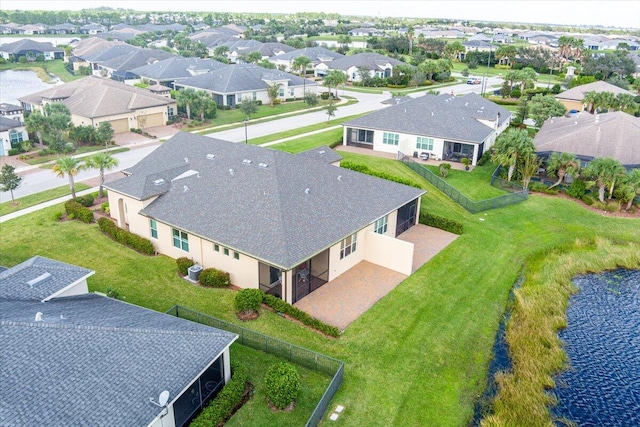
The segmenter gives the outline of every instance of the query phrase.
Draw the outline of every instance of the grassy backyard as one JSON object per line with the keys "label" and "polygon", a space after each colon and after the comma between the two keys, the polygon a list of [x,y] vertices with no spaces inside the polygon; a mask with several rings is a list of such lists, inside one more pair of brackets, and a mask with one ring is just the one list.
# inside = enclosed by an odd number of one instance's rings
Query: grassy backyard
{"label": "grassy backyard", "polygon": [[[600,237],[619,244],[640,241],[640,221],[603,216],[584,209],[570,200],[534,195],[522,203],[476,215],[468,213],[398,161],[342,152],[345,159],[366,165],[373,170],[411,179],[428,191],[421,202],[424,211],[456,219],[464,223],[465,233],[402,283],[346,329],[338,340],[329,339],[267,311],[255,321],[242,325],[261,332],[343,360],[346,364],[344,382],[332,404],[344,405],[346,409],[335,424],[341,426],[467,426],[472,416],[474,401],[482,391],[496,331],[503,314],[510,289],[524,266],[532,278],[543,271],[544,265],[536,262],[541,253],[573,251],[578,240],[586,247]],[[108,286],[117,288],[128,302],[163,311],[178,304],[239,324],[233,312],[233,291],[222,289],[206,289],[186,283],[175,275],[175,261],[163,256],[147,257],[123,248],[100,233],[96,225],[54,221],[54,214],[63,210],[61,205],[4,223],[0,245],[0,265],[11,266],[37,254],[97,270],[89,280],[90,289],[104,292]],[[229,425],[301,425],[296,415],[273,414],[264,407],[260,396],[257,392],[251,403],[242,408]],[[325,143],[338,135],[327,132],[272,147],[295,152]],[[307,379],[320,390],[323,380]],[[479,169],[477,177],[485,179],[488,169]],[[251,362],[252,355],[238,355]]]}
{"label": "grassy backyard", "polygon": [[[47,191],[26,196],[16,199],[16,205],[13,205],[11,200],[0,203],[0,216],[1,216],[27,208],[51,200],[71,194],[71,192],[68,185],[64,185]],[[78,192],[89,188],[91,187],[83,183],[75,183],[75,191]],[[9,193],[5,193],[3,196],[3,200],[10,197]]]}
{"label": "grassy backyard", "polygon": [[[445,179],[445,181],[473,201],[479,201],[504,195],[506,192],[490,185],[491,176],[497,166],[489,162],[482,166],[477,166],[470,171],[451,169]],[[437,166],[426,166],[430,171],[439,176],[439,171]]]}

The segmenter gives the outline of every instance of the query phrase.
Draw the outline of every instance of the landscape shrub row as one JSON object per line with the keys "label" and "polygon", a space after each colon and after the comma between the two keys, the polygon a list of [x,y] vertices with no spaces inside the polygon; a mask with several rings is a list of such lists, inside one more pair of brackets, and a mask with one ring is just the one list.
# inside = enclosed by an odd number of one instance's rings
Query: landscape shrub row
{"label": "landscape shrub row", "polygon": [[91,223],[94,219],[92,211],[86,207],[79,203],[74,199],[65,202],[64,208],[65,206],[65,211],[69,219],[77,219],[85,223]]}
{"label": "landscape shrub row", "polygon": [[199,278],[199,283],[204,286],[209,287],[226,287],[230,285],[230,277],[229,273],[218,270],[214,268],[208,268],[201,271]]}
{"label": "landscape shrub row", "polygon": [[312,317],[307,313],[276,297],[270,294],[264,293],[262,302],[278,312],[286,314],[300,321],[304,324],[325,334],[333,337],[337,337],[341,334],[337,327],[326,324],[320,320]]}
{"label": "landscape shrub row", "polygon": [[95,198],[92,194],[88,194],[84,196],[76,197],[74,200],[81,204],[83,206],[88,208],[89,207],[93,206]]}
{"label": "landscape shrub row", "polygon": [[142,254],[151,255],[155,254],[155,250],[152,243],[149,239],[144,238],[118,227],[112,220],[103,217],[98,219],[98,224],[101,231],[108,235],[116,241]]}
{"label": "landscape shrub row", "polygon": [[459,235],[463,234],[464,228],[462,223],[457,221],[446,218],[439,216],[427,213],[421,213],[418,221],[422,224],[444,230]]}
{"label": "landscape shrub row", "polygon": [[373,171],[368,167],[364,165],[356,164],[348,161],[340,162],[340,166],[343,168],[355,171],[372,176],[396,182],[402,184],[418,188],[422,188],[418,184],[408,179],[400,178],[390,174],[382,172],[377,172]]}
{"label": "landscape shrub row", "polygon": [[231,363],[233,375],[229,381],[218,394],[202,411],[190,424],[191,427],[207,427],[216,426],[223,422],[233,411],[237,405],[241,402],[243,395],[249,376],[249,370],[245,365],[233,360]]}

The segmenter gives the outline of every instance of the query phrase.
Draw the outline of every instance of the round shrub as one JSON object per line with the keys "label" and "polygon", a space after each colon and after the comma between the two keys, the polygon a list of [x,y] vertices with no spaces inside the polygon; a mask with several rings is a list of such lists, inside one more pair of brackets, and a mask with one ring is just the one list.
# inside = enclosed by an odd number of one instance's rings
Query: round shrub
{"label": "round shrub", "polygon": [[264,382],[266,395],[273,405],[279,409],[283,409],[290,405],[296,398],[300,387],[300,376],[295,367],[291,363],[281,362],[270,367],[266,372],[264,378]]}
{"label": "round shrub", "polygon": [[579,179],[575,179],[571,183],[566,191],[566,193],[572,197],[580,199],[586,194],[586,184],[583,180]]}
{"label": "round shrub", "polygon": [[328,100],[330,95],[329,94],[328,92],[322,92],[320,96],[321,96],[321,99],[326,100]]}
{"label": "round shrub", "polygon": [[224,287],[229,286],[230,282],[229,274],[218,270],[213,268],[209,268],[202,271],[199,277],[199,281],[201,285],[209,287]]}
{"label": "round shrub", "polygon": [[180,275],[183,276],[187,276],[188,274],[188,268],[194,265],[194,261],[186,257],[181,257],[176,259],[177,268]]}
{"label": "round shrub", "polygon": [[521,91],[518,89],[513,89],[511,93],[511,97],[514,98],[520,98],[521,96]]}
{"label": "round shrub", "polygon": [[243,289],[237,293],[235,297],[234,304],[237,311],[247,314],[250,314],[258,311],[261,305],[263,297],[263,292],[258,289]]}
{"label": "round shrub", "polygon": [[87,194],[87,195],[79,197],[78,196],[75,200],[83,206],[86,207],[90,207],[93,205],[94,201],[94,196],[90,194]]}
{"label": "round shrub", "polygon": [[451,164],[447,163],[443,163],[439,165],[439,172],[441,177],[446,178],[446,177],[451,169]]}

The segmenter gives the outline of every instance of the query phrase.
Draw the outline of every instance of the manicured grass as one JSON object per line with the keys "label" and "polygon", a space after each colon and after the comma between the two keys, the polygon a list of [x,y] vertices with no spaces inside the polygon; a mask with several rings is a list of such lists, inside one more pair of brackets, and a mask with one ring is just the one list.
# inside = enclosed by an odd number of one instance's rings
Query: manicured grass
{"label": "manicured grass", "polygon": [[[42,156],[38,155],[37,151],[30,153],[36,155],[32,158],[22,160],[26,163],[30,165],[36,165],[56,160],[62,156],[58,154],[49,154]],[[104,146],[98,145],[96,146],[80,146],[70,155],[74,156],[82,154],[89,153],[97,151],[104,150]],[[114,150],[109,151],[110,154],[116,154],[122,152],[129,151],[129,148],[124,147]]]}
{"label": "manicured grass", "polygon": [[342,140],[343,131],[342,127],[330,130],[304,137],[299,138],[270,146],[269,148],[277,149],[283,151],[289,152],[294,154],[300,152],[324,145],[331,145],[338,141]]}
{"label": "manicured grass", "polygon": [[[615,243],[640,242],[640,220],[615,218],[594,213],[569,200],[533,195],[526,202],[476,215],[469,214],[398,161],[343,152],[344,159],[365,164],[374,170],[412,179],[428,191],[422,199],[422,210],[463,221],[465,233],[397,287],[347,328],[339,339],[330,339],[266,311],[256,320],[244,326],[343,360],[346,364],[344,383],[331,405],[341,404],[346,408],[338,423],[343,426],[466,426],[472,417],[474,401],[483,388],[496,331],[503,314],[510,290],[522,268],[526,266],[528,275],[544,274],[544,267],[535,262],[540,255],[554,251],[571,252],[573,243],[579,240],[585,248],[597,239],[606,238]],[[54,221],[53,214],[62,211],[61,205],[4,223],[0,243],[0,265],[11,266],[37,254],[97,270],[89,280],[90,289],[104,291],[109,286],[116,287],[128,302],[164,311],[176,303],[237,323],[232,307],[234,291],[222,289],[205,289],[180,280],[175,273],[175,261],[164,256],[146,257],[124,248],[102,235],[95,225]],[[552,298],[547,298],[548,304],[561,304]],[[253,419],[242,424],[261,423]]]}
{"label": "manicured grass", "polygon": [[421,92],[425,92],[431,90],[438,90],[450,86],[459,84],[461,82],[457,80],[453,82],[439,83],[427,86],[400,88],[378,87],[347,86],[342,86],[338,89],[342,92],[342,90],[355,92],[377,94],[381,94],[384,92],[390,92],[393,94],[405,94]]}
{"label": "manicured grass", "polygon": [[[479,201],[508,194],[503,190],[499,189],[490,185],[490,179],[493,172],[497,166],[489,162],[483,166],[477,166],[472,170],[468,171],[451,169],[445,179],[445,181],[473,201]],[[432,166],[428,165],[427,168],[439,177],[439,170],[437,166]]]}
{"label": "manicured grass", "polygon": [[263,378],[266,371],[271,365],[283,361],[279,358],[235,343],[231,346],[231,359],[236,358],[245,363],[249,369],[249,381],[255,386],[254,395],[243,407],[240,411],[224,425],[229,426],[262,426],[266,427],[277,426],[304,426],[330,382],[331,378],[300,366],[295,365],[301,378],[301,389],[297,399],[295,408],[291,412],[271,411],[266,402],[266,396],[264,388]]}
{"label": "manicured grass", "polygon": [[[10,199],[6,202],[0,203],[0,216],[14,212],[54,199],[71,194],[71,192],[68,185],[64,185],[53,189],[26,196],[16,199],[17,206],[12,205],[9,193],[5,193],[2,198],[5,199]],[[82,183],[76,183],[75,188],[76,192],[91,188],[90,186]]]}

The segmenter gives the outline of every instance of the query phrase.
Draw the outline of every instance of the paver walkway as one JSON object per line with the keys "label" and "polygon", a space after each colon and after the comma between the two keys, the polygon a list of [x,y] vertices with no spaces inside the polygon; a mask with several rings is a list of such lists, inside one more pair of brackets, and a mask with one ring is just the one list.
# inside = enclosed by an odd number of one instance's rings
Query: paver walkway
{"label": "paver walkway", "polygon": [[[293,305],[326,323],[337,327],[342,331],[403,281],[408,276],[366,261],[362,261],[346,272],[321,287]],[[414,254],[412,270],[414,272],[460,236],[438,229],[418,224],[397,237],[402,240],[414,243]]]}

